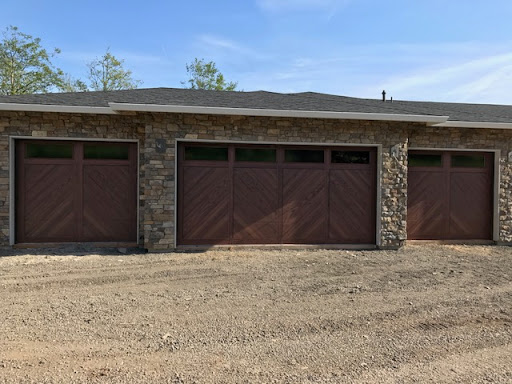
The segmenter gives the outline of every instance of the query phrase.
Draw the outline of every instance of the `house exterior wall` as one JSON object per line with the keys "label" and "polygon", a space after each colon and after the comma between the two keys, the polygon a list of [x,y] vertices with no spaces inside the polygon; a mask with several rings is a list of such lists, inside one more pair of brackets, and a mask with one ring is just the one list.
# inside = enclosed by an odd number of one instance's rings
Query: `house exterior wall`
{"label": "house exterior wall", "polygon": [[507,159],[508,153],[512,148],[512,132],[500,130],[433,128],[417,123],[319,119],[179,114],[169,113],[130,113],[115,115],[97,115],[29,112],[0,112],[0,245],[9,245],[9,136],[85,139],[130,139],[139,141],[139,185],[140,189],[139,210],[139,243],[141,247],[156,251],[172,250],[175,245],[175,181],[176,139],[197,140],[280,143],[381,145],[381,150],[378,198],[380,206],[380,246],[394,248],[403,244],[407,236],[406,228],[407,208],[407,152],[409,147],[422,148],[467,148],[501,150],[500,166],[499,231],[500,242],[512,242],[512,168]]}

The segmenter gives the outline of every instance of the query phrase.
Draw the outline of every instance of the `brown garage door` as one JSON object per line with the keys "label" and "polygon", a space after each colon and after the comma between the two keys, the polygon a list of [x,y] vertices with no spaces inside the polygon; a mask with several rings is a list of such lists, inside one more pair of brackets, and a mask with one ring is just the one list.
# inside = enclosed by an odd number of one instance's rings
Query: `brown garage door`
{"label": "brown garage door", "polygon": [[21,243],[48,242],[136,242],[137,173],[137,157],[136,144],[128,143],[114,143],[18,140],[16,144],[16,242]]}
{"label": "brown garage door", "polygon": [[407,227],[409,239],[422,239],[461,240],[476,239],[488,240],[492,239],[492,226],[493,154],[476,152],[444,152],[410,151],[409,156],[408,189],[408,212]]}
{"label": "brown garage door", "polygon": [[196,143],[181,144],[178,153],[178,244],[186,245],[233,244],[356,244],[375,244],[376,152],[374,148],[308,147],[273,146],[209,145]]}

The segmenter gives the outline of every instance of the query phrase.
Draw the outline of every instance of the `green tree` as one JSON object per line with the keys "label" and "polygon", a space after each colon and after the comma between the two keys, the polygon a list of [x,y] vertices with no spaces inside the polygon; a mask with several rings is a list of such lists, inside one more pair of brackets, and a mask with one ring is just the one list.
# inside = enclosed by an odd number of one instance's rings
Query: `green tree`
{"label": "green tree", "polygon": [[88,91],[88,87],[87,86],[83,81],[79,79],[75,79],[68,74],[64,74],[61,79],[62,79],[60,87],[59,87],[62,92],[83,92]]}
{"label": "green tree", "polygon": [[107,50],[106,53],[101,57],[96,59],[88,64],[89,73],[88,77],[90,82],[89,88],[95,91],[105,91],[129,89],[137,88],[143,81],[132,79],[132,72],[123,68],[124,60],[119,60]]}
{"label": "green tree", "polygon": [[186,69],[189,76],[189,80],[181,82],[184,85],[188,85],[188,88],[195,89],[218,90],[222,90],[231,91],[235,90],[238,84],[237,82],[226,82],[226,81],[222,73],[217,69],[216,64],[212,61],[206,63],[204,59],[200,59],[195,58],[193,63],[186,64]]}
{"label": "green tree", "polygon": [[3,33],[3,38],[0,42],[0,94],[6,95],[17,94],[28,94],[48,92],[61,86],[63,73],[60,69],[55,67],[50,60],[61,51],[56,48],[50,53],[42,47],[40,39],[21,32],[14,26],[9,26]]}

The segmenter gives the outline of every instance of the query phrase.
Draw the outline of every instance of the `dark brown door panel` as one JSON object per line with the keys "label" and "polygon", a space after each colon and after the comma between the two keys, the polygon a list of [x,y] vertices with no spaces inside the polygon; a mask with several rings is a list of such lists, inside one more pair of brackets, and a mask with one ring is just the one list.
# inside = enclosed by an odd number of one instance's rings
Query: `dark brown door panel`
{"label": "dark brown door panel", "polygon": [[120,241],[132,241],[136,236],[136,222],[133,215],[133,210],[126,208],[136,206],[136,188],[131,177],[131,167],[127,165],[85,165],[83,176],[83,241],[109,241],[114,238]]}
{"label": "dark brown door panel", "polygon": [[448,203],[444,197],[446,193],[445,176],[444,172],[409,172],[408,177],[408,199],[407,222],[407,230],[409,238],[416,239],[441,239],[448,229],[446,219],[448,216]]}
{"label": "dark brown door panel", "polygon": [[325,243],[327,239],[328,211],[328,186],[327,181],[328,173],[323,170],[301,169],[284,169],[283,172],[283,243]]}
{"label": "dark brown door panel", "polygon": [[375,213],[375,202],[376,196],[375,181],[373,169],[366,170],[331,170],[330,175],[329,198],[329,243],[343,238],[347,243],[366,243],[370,244],[375,242],[375,226],[376,222]]}
{"label": "dark brown door panel", "polygon": [[467,239],[490,239],[492,236],[492,181],[487,173],[471,173],[457,172],[451,174],[450,187],[450,212],[449,221],[450,231],[449,233],[451,238]]}
{"label": "dark brown door panel", "polygon": [[[137,153],[135,144],[122,143],[19,140],[16,144],[16,243],[54,242],[137,242]],[[88,154],[84,155],[84,146],[87,146]],[[85,159],[93,156],[92,160]]]}
{"label": "dark brown door panel", "polygon": [[193,242],[197,240],[205,241],[207,244],[224,243],[228,241],[230,237],[229,230],[229,218],[228,213],[230,201],[230,187],[229,172],[227,168],[204,167],[186,167],[183,172],[183,185],[184,193],[182,213],[183,217],[183,240]]}
{"label": "dark brown door panel", "polygon": [[234,176],[233,238],[234,242],[261,244],[278,242],[278,183],[277,170],[273,169],[243,168],[235,168]]}
{"label": "dark brown door panel", "polygon": [[318,244],[375,243],[376,179],[376,152],[374,148],[355,148],[316,146],[305,146],[230,144],[183,143],[178,146],[178,216],[177,241],[179,245],[245,244]]}
{"label": "dark brown door panel", "polygon": [[22,179],[19,184],[24,185],[24,193],[20,195],[18,203],[24,205],[24,216],[18,216],[18,233],[20,242],[32,242],[73,241],[77,236],[77,229],[76,196],[75,192],[77,179],[74,165],[64,165],[60,164],[50,165],[28,164],[20,166],[24,167]]}
{"label": "dark brown door panel", "polygon": [[407,225],[408,239],[431,240],[492,240],[493,200],[492,196],[493,186],[493,155],[489,153],[475,152],[435,151],[410,151],[413,161],[410,161],[408,176],[408,202]]}

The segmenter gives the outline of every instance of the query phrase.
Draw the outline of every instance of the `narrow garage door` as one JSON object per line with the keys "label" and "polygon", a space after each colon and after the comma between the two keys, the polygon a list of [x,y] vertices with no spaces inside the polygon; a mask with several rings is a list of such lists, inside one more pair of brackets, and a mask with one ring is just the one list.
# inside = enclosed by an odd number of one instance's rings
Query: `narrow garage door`
{"label": "narrow garage door", "polygon": [[81,142],[18,140],[16,144],[16,243],[54,242],[136,242],[137,212],[137,155],[136,144],[125,143]]}
{"label": "narrow garage door", "polygon": [[375,244],[376,174],[376,152],[374,148],[366,148],[263,146],[220,145],[212,146],[188,143],[180,145],[178,153],[178,245],[240,244]]}
{"label": "narrow garage door", "polygon": [[492,227],[493,155],[489,153],[457,152],[436,152],[412,151],[409,153],[407,230],[409,239],[472,240],[492,240]]}

